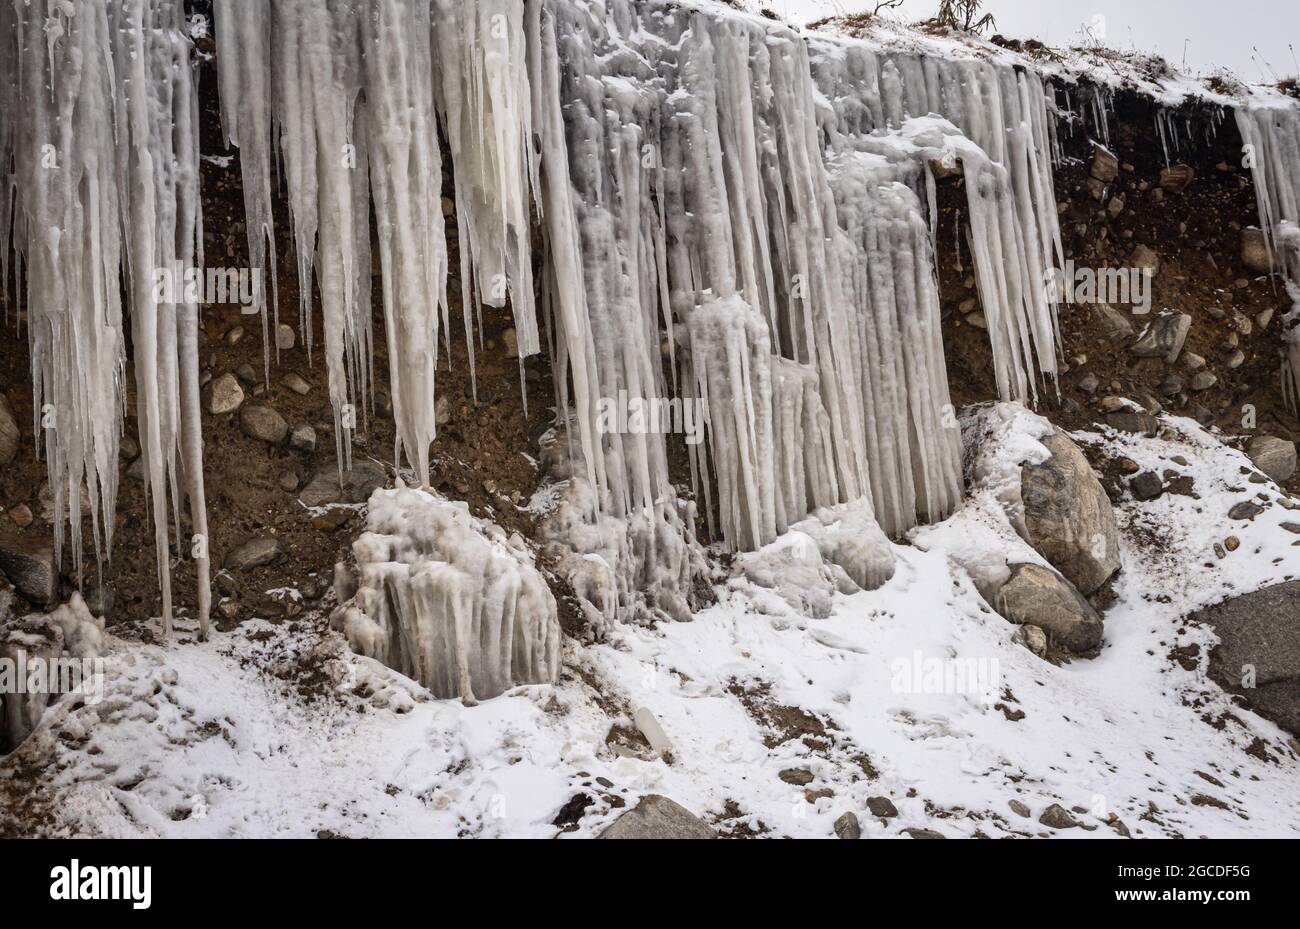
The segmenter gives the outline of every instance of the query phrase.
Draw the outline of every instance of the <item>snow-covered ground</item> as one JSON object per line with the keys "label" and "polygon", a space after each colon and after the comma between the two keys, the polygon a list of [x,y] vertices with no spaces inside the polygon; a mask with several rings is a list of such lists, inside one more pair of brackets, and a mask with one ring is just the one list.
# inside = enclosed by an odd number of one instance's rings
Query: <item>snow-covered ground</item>
{"label": "snow-covered ground", "polygon": [[[96,706],[59,705],[28,744],[0,765],[0,791],[21,786],[18,758],[47,764],[33,808],[51,816],[47,831],[110,836],[521,836],[594,835],[645,793],[666,794],[729,834],[827,837],[840,813],[856,811],[866,837],[891,837],[918,826],[952,837],[1056,834],[1116,838],[1112,814],[1135,836],[1299,836],[1300,760],[1284,732],[1236,704],[1202,674],[1212,635],[1182,621],[1189,610],[1300,574],[1300,549],[1279,525],[1290,512],[1275,504],[1250,523],[1230,522],[1225,513],[1238,499],[1283,497],[1274,485],[1248,484],[1239,471],[1248,461],[1185,419],[1162,418],[1162,438],[1078,433],[1075,440],[1159,471],[1171,468],[1192,477],[1198,498],[1172,495],[1119,508],[1124,563],[1100,656],[1056,667],[1019,643],[1019,630],[989,609],[950,553],[977,531],[1016,550],[991,482],[977,483],[967,504],[946,523],[914,533],[914,545],[895,545],[895,575],[878,591],[834,595],[834,614],[823,620],[800,617],[776,594],[734,578],[693,622],[616,626],[602,645],[567,642],[559,684],[519,687],[475,707],[431,699],[418,685],[326,641],[324,617],[249,623],[200,645],[185,631],[166,647],[115,641],[108,657],[106,699]],[[655,714],[672,743],[671,764],[654,754],[635,733],[632,714],[642,706]],[[1051,830],[1036,819],[1053,802],[1072,810],[1085,829]],[[1032,455],[1032,415],[1002,437]],[[865,810],[868,797],[891,798],[899,817],[877,820]],[[1213,547],[1231,534],[1241,545],[1221,559]],[[780,773],[803,768],[812,780],[796,787]],[[1199,671],[1175,661],[1196,645]],[[1029,807],[1030,819],[1012,812],[1013,799]]]}

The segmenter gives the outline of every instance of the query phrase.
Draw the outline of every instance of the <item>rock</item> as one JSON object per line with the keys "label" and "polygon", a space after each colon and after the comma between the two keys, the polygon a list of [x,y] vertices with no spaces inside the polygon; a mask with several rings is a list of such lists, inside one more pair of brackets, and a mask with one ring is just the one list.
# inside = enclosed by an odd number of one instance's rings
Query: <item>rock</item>
{"label": "rock", "polygon": [[299,485],[299,479],[296,473],[292,471],[286,471],[281,476],[279,480],[280,487],[285,491],[291,493],[297,489]]}
{"label": "rock", "polygon": [[1093,161],[1090,170],[1090,176],[1103,183],[1110,183],[1118,177],[1119,171],[1119,163],[1117,157],[1107,149],[1098,144],[1094,143],[1093,147],[1094,153]]}
{"label": "rock", "polygon": [[1246,357],[1244,352],[1238,349],[1231,353],[1225,363],[1227,367],[1231,370],[1238,368],[1245,363]]}
{"label": "rock", "polygon": [[861,835],[861,828],[858,818],[852,811],[844,813],[835,820],[833,827],[836,835],[841,839],[859,839]]}
{"label": "rock", "polygon": [[1238,537],[1234,536],[1229,536],[1223,541],[1223,546],[1227,552],[1235,552],[1240,546],[1240,541]]}
{"label": "rock", "polygon": [[1011,566],[1011,577],[997,593],[994,604],[1000,614],[1013,623],[1038,625],[1060,646],[1075,654],[1089,653],[1101,645],[1103,632],[1102,619],[1093,608],[1065,578],[1042,566],[1022,563]]}
{"label": "rock", "polygon": [[31,509],[25,504],[18,504],[10,509],[8,513],[9,517],[14,524],[20,528],[25,528],[31,525],[34,519]]}
{"label": "rock", "polygon": [[1131,353],[1139,357],[1163,357],[1167,363],[1174,363],[1183,349],[1192,321],[1190,314],[1170,313],[1153,319],[1130,349]]}
{"label": "rock", "polygon": [[239,381],[234,374],[226,373],[210,382],[203,390],[205,407],[210,414],[217,415],[229,413],[239,409],[243,403],[245,398],[244,391]]}
{"label": "rock", "polygon": [[449,402],[444,394],[439,393],[435,401],[435,418],[437,427],[441,427],[447,424],[451,418]]}
{"label": "rock", "polygon": [[1048,645],[1047,636],[1043,629],[1035,625],[1029,624],[1022,627],[1026,646],[1033,654],[1042,657],[1046,653]]}
{"label": "rock", "polygon": [[312,426],[304,423],[294,426],[290,434],[290,446],[296,450],[307,452],[312,452],[316,449],[317,438],[315,430]]}
{"label": "rock", "polygon": [[650,794],[641,799],[637,806],[621,815],[598,835],[598,839],[716,839],[716,832],[688,810],[670,799],[660,795]]}
{"label": "rock", "polygon": [[344,472],[341,485],[336,462],[325,464],[299,496],[299,500],[308,507],[322,506],[334,503],[365,503],[376,488],[386,486],[389,477],[383,467],[370,460],[354,458],[352,470]]}
{"label": "rock", "polygon": [[1200,392],[1207,390],[1214,386],[1217,382],[1217,376],[1208,370],[1201,370],[1196,372],[1192,378],[1189,386],[1193,391]]}
{"label": "rock", "polygon": [[502,335],[502,339],[506,353],[506,357],[511,358],[518,358],[517,335],[516,331],[513,327],[505,330]]}
{"label": "rock", "polygon": [[237,367],[234,372],[235,375],[242,384],[247,385],[252,385],[257,383],[258,377],[255,370],[251,364],[244,364]]}
{"label": "rock", "polygon": [[58,576],[54,566],[53,547],[35,541],[19,540],[7,540],[0,536],[0,572],[13,586],[22,597],[36,606],[47,606],[55,600],[58,589]]}
{"label": "rock", "polygon": [[913,828],[904,828],[901,832],[913,839],[923,839],[928,840],[945,839],[945,836],[936,831],[928,829],[911,827]]}
{"label": "rock", "polygon": [[1053,803],[1040,815],[1038,822],[1053,829],[1061,829],[1076,828],[1080,825],[1068,811],[1058,804]]}
{"label": "rock", "polygon": [[1097,318],[1098,324],[1104,337],[1113,344],[1127,344],[1133,336],[1134,332],[1130,317],[1106,303],[1096,303],[1094,307],[1094,313]]}
{"label": "rock", "polygon": [[1250,501],[1243,501],[1236,504],[1229,510],[1228,517],[1233,520],[1252,520],[1261,513],[1263,512],[1263,508],[1256,504]]}
{"label": "rock", "polygon": [[284,544],[277,538],[269,537],[253,538],[227,554],[222,563],[223,569],[230,570],[245,571],[274,564],[283,559],[287,554]]}
{"label": "rock", "polygon": [[965,322],[975,328],[987,330],[987,321],[983,312],[972,312],[964,317]]}
{"label": "rock", "polygon": [[115,594],[111,586],[105,583],[95,582],[90,584],[84,595],[84,601],[87,608],[93,616],[101,618],[107,617],[112,611],[115,601]]}
{"label": "rock", "polygon": [[1089,373],[1084,376],[1078,383],[1078,388],[1085,393],[1090,395],[1094,394],[1100,385],[1099,379],[1093,374]]}
{"label": "rock", "polygon": [[1266,435],[1258,435],[1251,439],[1245,452],[1256,466],[1275,482],[1280,483],[1287,481],[1294,475],[1297,465],[1297,453],[1295,443],[1277,437]]}
{"label": "rock", "polygon": [[1138,245],[1130,255],[1130,263],[1132,267],[1142,270],[1149,270],[1152,276],[1159,274],[1160,262],[1159,255],[1147,245]]}
{"label": "rock", "polygon": [[282,323],[277,326],[275,336],[275,343],[278,350],[289,350],[293,348],[296,342],[296,335],[294,329],[288,325]]}
{"label": "rock", "polygon": [[884,819],[894,818],[898,816],[898,812],[895,806],[890,799],[882,796],[877,796],[868,798],[867,803],[868,808],[873,816]]}
{"label": "rock", "polygon": [[135,460],[141,454],[141,449],[135,438],[129,435],[125,435],[120,439],[119,450],[119,455],[122,461],[130,462]]}
{"label": "rock", "polygon": [[282,443],[289,432],[289,426],[282,416],[271,407],[262,405],[250,405],[242,408],[240,415],[240,424],[245,434],[252,438],[272,444]]}
{"label": "rock", "polygon": [[1133,477],[1129,483],[1130,489],[1135,499],[1142,501],[1150,501],[1159,498],[1163,493],[1163,482],[1160,476],[1150,471],[1144,471]]}
{"label": "rock", "polygon": [[1205,367],[1207,362],[1205,358],[1198,354],[1189,351],[1183,353],[1182,359],[1186,368],[1191,371],[1195,371]]}
{"label": "rock", "polygon": [[1180,193],[1186,189],[1195,177],[1195,170],[1190,166],[1183,164],[1179,164],[1160,170],[1160,188],[1170,193]]}
{"label": "rock", "polygon": [[242,340],[245,334],[245,329],[241,326],[234,326],[225,334],[225,340],[228,346],[233,347],[239,344]]}
{"label": "rock", "polygon": [[1150,414],[1142,412],[1126,411],[1106,414],[1107,425],[1118,431],[1155,437],[1159,431],[1158,420]]}
{"label": "rock", "polygon": [[8,465],[16,458],[21,445],[21,434],[15,418],[7,402],[0,395],[0,466]]}
{"label": "rock", "polygon": [[1241,260],[1250,270],[1263,274],[1270,273],[1273,269],[1271,257],[1264,231],[1257,227],[1242,228],[1241,237]]}
{"label": "rock", "polygon": [[282,382],[288,389],[299,395],[305,395],[310,392],[311,386],[308,382],[295,372],[290,372],[283,377]]}
{"label": "rock", "polygon": [[1300,581],[1292,581],[1226,600],[1191,615],[1190,620],[1213,627],[1220,642],[1210,653],[1208,675],[1227,691],[1241,696],[1254,711],[1296,735],[1300,735],[1300,623],[1295,622],[1300,613]]}
{"label": "rock", "polygon": [[808,768],[789,768],[781,771],[778,776],[784,782],[796,786],[804,786],[810,783],[814,780],[814,775]]}
{"label": "rock", "polygon": [[1039,465],[1024,464],[1021,473],[1021,492],[1026,540],[1084,594],[1095,592],[1120,568],[1118,534],[1114,513],[1109,499],[1081,451],[1062,431],[1056,430],[1041,441],[1051,453],[1051,458]]}
{"label": "rock", "polygon": [[1121,215],[1125,207],[1125,199],[1121,196],[1116,196],[1111,198],[1107,205],[1107,213],[1111,219],[1116,219]]}
{"label": "rock", "polygon": [[1018,815],[1024,818],[1028,818],[1032,815],[1029,807],[1019,800],[1012,799],[1008,803],[1009,808]]}
{"label": "rock", "polygon": [[1261,331],[1268,328],[1275,313],[1274,309],[1270,307],[1259,312],[1255,317],[1255,323]]}

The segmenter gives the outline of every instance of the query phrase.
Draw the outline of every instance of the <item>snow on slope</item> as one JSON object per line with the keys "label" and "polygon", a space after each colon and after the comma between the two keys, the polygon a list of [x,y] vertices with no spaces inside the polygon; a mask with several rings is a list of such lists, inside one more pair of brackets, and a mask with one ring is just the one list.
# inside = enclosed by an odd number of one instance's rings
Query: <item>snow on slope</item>
{"label": "snow on slope", "polygon": [[[1111,812],[1138,836],[1296,836],[1300,759],[1282,731],[1238,706],[1198,670],[1185,670],[1170,653],[1197,644],[1202,669],[1210,632],[1185,626],[1180,617],[1200,605],[1300,574],[1300,550],[1278,525],[1289,511],[1274,503],[1250,525],[1227,520],[1231,504],[1261,492],[1272,502],[1282,497],[1276,486],[1236,483],[1247,460],[1185,419],[1163,418],[1162,438],[1076,433],[1075,440],[1158,470],[1173,468],[1193,477],[1199,499],[1175,495],[1120,506],[1124,565],[1099,658],[1053,667],[1017,643],[1018,630],[988,609],[945,545],[976,525],[1014,545],[979,493],[946,523],[918,534],[916,546],[895,545],[896,574],[879,590],[836,597],[830,619],[806,620],[773,594],[733,578],[715,605],[685,623],[615,624],[603,645],[567,643],[560,684],[517,688],[474,708],[432,699],[417,684],[320,640],[322,623],[248,624],[210,644],[183,641],[164,647],[118,642],[110,657],[107,700],[96,708],[59,707],[18,755],[55,760],[43,777],[46,802],[64,830],[93,835],[395,835],[552,836],[563,807],[575,836],[592,836],[644,793],[665,793],[730,833],[830,837],[835,817],[856,810],[868,837],[897,836],[904,827],[927,827],[948,836],[1039,834],[1116,837]],[[992,692],[943,693],[905,672],[932,660],[973,662]],[[653,711],[674,745],[669,765],[629,734],[639,706]],[[1035,820],[1051,802],[1072,809],[1090,831],[1048,829]],[[866,814],[865,800],[891,797],[900,816],[885,823]],[[1032,454],[1033,416],[1008,429],[1006,438]],[[1231,533],[1241,540],[1238,550],[1218,560],[1212,546]],[[814,779],[797,788],[779,777],[790,768],[807,768]],[[1027,804],[1034,818],[1018,817],[1007,805],[1013,798]]]}

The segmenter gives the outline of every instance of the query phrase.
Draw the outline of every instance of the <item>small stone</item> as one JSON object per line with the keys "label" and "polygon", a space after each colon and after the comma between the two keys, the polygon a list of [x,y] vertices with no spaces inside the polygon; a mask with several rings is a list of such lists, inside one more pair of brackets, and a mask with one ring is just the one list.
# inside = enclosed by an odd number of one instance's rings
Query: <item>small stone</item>
{"label": "small stone", "polygon": [[10,509],[8,515],[12,522],[20,528],[25,528],[31,524],[34,518],[31,509],[25,504],[20,504]]}
{"label": "small stone", "polygon": [[1090,395],[1094,394],[1100,385],[1099,379],[1093,374],[1089,373],[1079,380],[1078,386],[1081,391]]}
{"label": "small stone", "polygon": [[1009,808],[1016,814],[1024,818],[1029,818],[1031,815],[1031,809],[1025,804],[1017,799],[1013,799],[1008,802]]}
{"label": "small stone", "polygon": [[1159,273],[1160,259],[1156,252],[1144,244],[1139,244],[1130,255],[1130,264],[1140,270],[1149,270],[1153,276]]}
{"label": "small stone", "polygon": [[1275,312],[1273,308],[1268,308],[1255,315],[1255,321],[1256,325],[1261,331],[1267,328],[1271,321]]}
{"label": "small stone", "polygon": [[279,486],[286,492],[292,493],[299,487],[299,479],[296,473],[289,471],[285,471],[281,476],[279,480]]}
{"label": "small stone", "polygon": [[217,605],[217,610],[224,619],[231,621],[238,619],[240,612],[240,607],[237,600],[227,598],[220,601]]}
{"label": "small stone", "polygon": [[796,786],[804,786],[810,783],[814,780],[814,775],[808,768],[791,768],[782,770],[778,776],[784,782]]}
{"label": "small stone", "polygon": [[124,435],[120,441],[119,450],[120,457],[123,461],[130,462],[136,459],[140,454],[141,450],[139,445],[135,438],[129,435]]}
{"label": "small stone", "polygon": [[444,394],[439,393],[435,401],[435,413],[436,425],[441,427],[447,424],[451,420],[450,404]]}
{"label": "small stone", "polygon": [[507,358],[515,358],[518,356],[517,335],[515,328],[508,328],[501,334]]}
{"label": "small stone", "polygon": [[1271,257],[1264,231],[1257,227],[1248,227],[1241,230],[1241,260],[1250,270],[1263,274],[1268,274],[1273,269]]}
{"label": "small stone", "polygon": [[204,389],[206,410],[211,414],[220,415],[233,412],[241,407],[245,398],[244,392],[237,378],[232,373],[226,373],[210,382]]}
{"label": "small stone", "polygon": [[920,839],[928,840],[945,839],[945,836],[936,831],[922,828],[911,827],[905,828],[901,832],[913,839],[922,840]]}
{"label": "small stone", "polygon": [[316,449],[317,439],[315,428],[305,423],[294,426],[289,436],[290,446],[295,450],[307,452],[312,452]]}
{"label": "small stone", "polygon": [[1048,642],[1045,631],[1037,625],[1028,624],[1023,627],[1025,646],[1036,656],[1041,657],[1047,652]]}
{"label": "small stone", "polygon": [[257,373],[251,364],[244,364],[239,366],[235,369],[234,373],[241,383],[247,385],[252,385],[256,383],[258,379]]}
{"label": "small stone", "polygon": [[1240,367],[1245,362],[1246,357],[1243,351],[1238,349],[1233,351],[1226,361],[1226,366],[1230,369],[1235,369]]}
{"label": "small stone", "polygon": [[1172,313],[1158,317],[1151,322],[1131,348],[1131,353],[1139,357],[1163,357],[1167,363],[1174,364],[1182,350],[1191,327],[1192,320],[1190,315],[1181,313]]}
{"label": "small stone", "polygon": [[984,330],[987,330],[987,322],[983,312],[973,312],[964,317],[965,322],[973,327]]}
{"label": "small stone", "polygon": [[295,372],[290,372],[283,377],[282,383],[290,390],[299,395],[307,395],[311,389],[311,385],[308,382]]}
{"label": "small stone", "polygon": [[1202,370],[1195,373],[1190,383],[1190,388],[1194,391],[1200,392],[1209,389],[1215,385],[1218,380],[1216,375],[1207,370]]}
{"label": "small stone", "polygon": [[1233,520],[1252,520],[1261,513],[1263,512],[1263,508],[1256,504],[1250,501],[1243,501],[1236,504],[1229,510],[1228,517]]}
{"label": "small stone", "polygon": [[881,796],[867,798],[867,805],[869,810],[873,816],[883,819],[894,818],[898,816],[898,812],[895,806],[890,799]]}
{"label": "small stone", "polygon": [[1150,501],[1159,498],[1163,493],[1163,482],[1159,476],[1149,470],[1138,474],[1131,479],[1129,485],[1134,498],[1140,501]]}
{"label": "small stone", "polygon": [[1125,207],[1125,199],[1121,196],[1117,196],[1111,198],[1107,205],[1107,212],[1111,219],[1117,218],[1123,211]]}
{"label": "small stone", "polygon": [[1188,187],[1195,177],[1196,171],[1191,167],[1184,164],[1179,164],[1160,170],[1160,187],[1170,193],[1180,193]]}
{"label": "small stone", "polygon": [[1102,398],[1099,404],[1103,412],[1110,413],[1125,411],[1129,408],[1126,400],[1117,396],[1109,395]]}
{"label": "small stone", "polygon": [[1223,544],[1227,552],[1235,552],[1240,546],[1240,541],[1238,537],[1234,536],[1229,536],[1224,540]]}
{"label": "small stone", "polygon": [[1127,412],[1111,413],[1106,416],[1107,425],[1118,431],[1135,434],[1141,434],[1151,437],[1156,436],[1159,428],[1157,418],[1147,413]]}
{"label": "small stone", "polygon": [[1070,813],[1058,804],[1052,804],[1041,814],[1038,820],[1043,825],[1056,829],[1077,828],[1079,824]]}
{"label": "small stone", "polygon": [[670,799],[659,795],[651,794],[642,798],[635,808],[620,815],[618,819],[598,835],[598,839],[716,839],[716,832],[688,810]]}
{"label": "small stone", "polygon": [[1184,366],[1189,370],[1194,371],[1204,368],[1207,362],[1203,356],[1192,352],[1184,352],[1182,358]]}
{"label": "small stone", "polygon": [[245,334],[244,326],[234,326],[225,334],[225,340],[228,346],[233,347],[239,344],[242,340]]}
{"label": "small stone", "polygon": [[1117,466],[1124,474],[1135,474],[1140,470],[1140,466],[1134,461],[1126,457],[1123,457],[1117,460]]}
{"label": "small stone", "polygon": [[311,526],[320,531],[333,532],[346,526],[350,518],[350,511],[339,507],[332,507],[322,514],[317,514],[311,518]]}
{"label": "small stone", "polygon": [[841,839],[859,839],[861,835],[861,829],[858,817],[850,810],[836,819],[833,826],[835,834]]}
{"label": "small stone", "polygon": [[1280,528],[1293,534],[1300,534],[1300,524],[1293,522],[1284,522],[1280,524]]}
{"label": "small stone", "polygon": [[1094,143],[1094,155],[1092,164],[1090,168],[1090,177],[1105,184],[1112,182],[1119,176],[1119,163],[1117,157],[1107,149],[1098,144]]}
{"label": "small stone", "polygon": [[296,342],[296,335],[294,329],[288,325],[282,323],[277,326],[275,337],[275,341],[277,349],[282,350],[289,350],[293,348]]}
{"label": "small stone", "polygon": [[226,555],[222,563],[224,570],[245,571],[274,564],[288,555],[285,546],[278,538],[262,537],[249,540]]}
{"label": "small stone", "polygon": [[243,407],[240,414],[240,423],[245,434],[252,438],[271,444],[278,444],[284,440],[289,430],[288,424],[281,415],[269,406],[259,405],[249,405]]}

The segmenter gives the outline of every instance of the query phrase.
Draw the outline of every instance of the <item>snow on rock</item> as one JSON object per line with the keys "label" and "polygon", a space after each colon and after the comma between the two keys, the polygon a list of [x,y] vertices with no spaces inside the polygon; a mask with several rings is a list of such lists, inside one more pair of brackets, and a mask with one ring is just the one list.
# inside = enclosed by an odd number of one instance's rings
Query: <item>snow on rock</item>
{"label": "snow on rock", "polygon": [[555,600],[520,537],[507,538],[499,528],[472,517],[464,503],[452,503],[425,491],[401,487],[377,491],[370,497],[366,531],[352,544],[360,578],[357,593],[337,608],[332,621],[355,650],[419,681],[440,698],[459,697],[467,704],[497,696],[517,684],[554,682],[559,666],[559,628]]}

